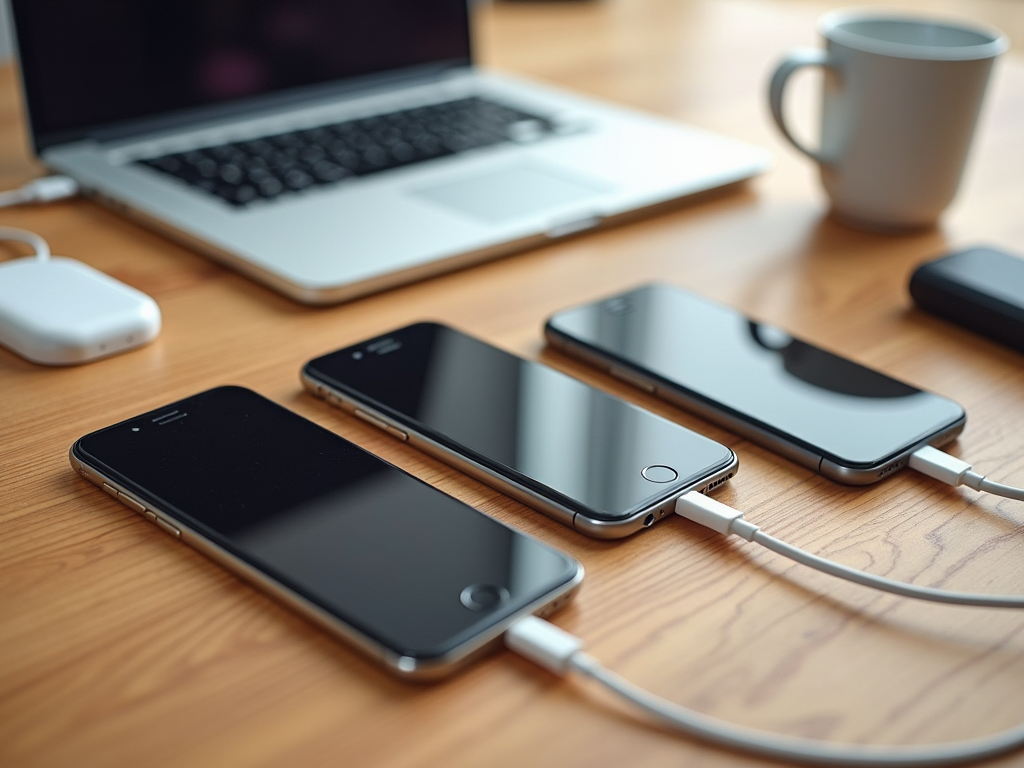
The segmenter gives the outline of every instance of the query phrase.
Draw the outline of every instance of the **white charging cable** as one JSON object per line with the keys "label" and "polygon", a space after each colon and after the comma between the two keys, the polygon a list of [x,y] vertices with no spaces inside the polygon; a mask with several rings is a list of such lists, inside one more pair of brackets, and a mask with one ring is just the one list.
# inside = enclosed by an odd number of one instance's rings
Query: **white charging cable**
{"label": "white charging cable", "polygon": [[72,197],[79,193],[79,185],[72,178],[64,176],[48,176],[32,180],[16,190],[0,191],[0,208],[29,203],[39,203],[50,202]]}
{"label": "white charging cable", "polygon": [[505,633],[504,640],[508,648],[559,676],[575,673],[594,680],[619,697],[640,708],[671,727],[697,739],[731,749],[793,763],[809,763],[821,766],[947,766],[990,758],[1024,747],[1024,725],[978,739],[918,746],[868,746],[846,745],[778,735],[722,721],[668,701],[638,687],[605,668],[594,658],[583,652],[582,640],[533,615],[517,620]]}
{"label": "white charging cable", "polygon": [[931,446],[925,446],[912,453],[909,462],[909,466],[921,473],[955,487],[964,485],[975,490],[1015,500],[1024,501],[1024,489],[1002,484],[989,480],[984,476],[973,471],[972,465]]}
{"label": "white charging cable", "polygon": [[804,551],[767,534],[743,518],[743,513],[698,492],[692,490],[676,500],[675,512],[681,516],[725,535],[737,535],[802,564],[833,576],[862,585],[910,598],[955,605],[996,608],[1024,608],[1024,596],[1005,596],[957,592],[910,584],[863,572]]}

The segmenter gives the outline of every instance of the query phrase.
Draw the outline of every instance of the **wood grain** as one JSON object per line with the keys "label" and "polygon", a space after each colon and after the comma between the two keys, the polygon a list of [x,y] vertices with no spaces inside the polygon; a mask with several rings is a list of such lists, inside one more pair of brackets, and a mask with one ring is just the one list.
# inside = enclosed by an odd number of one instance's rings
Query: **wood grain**
{"label": "wood grain", "polygon": [[[837,3],[740,0],[605,0],[585,3],[502,3],[479,8],[480,55],[485,62],[760,143],[775,151],[775,168],[747,186],[635,222],[326,310],[301,307],[87,201],[1,211],[0,223],[37,230],[59,254],[74,256],[154,295],[164,314],[164,332],[150,347],[86,366],[48,370],[0,350],[0,766],[23,768],[42,766],[202,766],[761,765],[756,758],[727,753],[667,734],[584,684],[560,682],[507,653],[496,654],[440,686],[404,684],[143,520],[72,473],[65,457],[73,440],[91,430],[219,383],[248,385],[494,516],[575,555],[588,570],[578,601],[556,617],[610,667],[673,700],[740,723],[785,733],[856,742],[920,743],[980,735],[1018,723],[1024,710],[1024,618],[1015,612],[920,605],[846,585],[676,519],[615,544],[585,538],[302,394],[297,371],[312,356],[414,320],[437,318],[520,354],[538,358],[731,445],[741,456],[741,473],[719,495],[765,529],[796,544],[893,578],[958,589],[1011,593],[1024,591],[1024,506],[946,488],[906,472],[874,488],[852,489],[831,483],[703,421],[544,349],[540,329],[550,313],[652,278],[678,283],[963,403],[969,426],[954,450],[996,479],[1024,484],[1024,366],[1020,355],[912,309],[904,287],[914,265],[951,247],[984,240],[1024,254],[1024,60],[1024,7],[1020,3],[911,0],[900,5],[978,18],[1004,27],[1016,47],[998,66],[961,193],[937,229],[892,238],[853,231],[829,220],[814,170],[787,148],[768,122],[763,93],[772,64],[790,47],[815,44],[814,18]],[[0,187],[12,186],[40,172],[26,152],[13,72],[0,69]],[[813,131],[814,85],[798,83],[789,107]],[[1024,765],[1019,754],[992,764]]]}

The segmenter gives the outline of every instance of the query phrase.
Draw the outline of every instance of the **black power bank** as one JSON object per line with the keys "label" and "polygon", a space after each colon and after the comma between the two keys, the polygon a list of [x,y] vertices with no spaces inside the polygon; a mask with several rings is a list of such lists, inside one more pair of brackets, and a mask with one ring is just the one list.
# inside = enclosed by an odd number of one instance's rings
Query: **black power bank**
{"label": "black power bank", "polygon": [[917,268],[911,277],[909,289],[914,302],[923,310],[983,335],[1024,353],[1024,258],[989,247],[975,247],[956,252],[926,263]]}

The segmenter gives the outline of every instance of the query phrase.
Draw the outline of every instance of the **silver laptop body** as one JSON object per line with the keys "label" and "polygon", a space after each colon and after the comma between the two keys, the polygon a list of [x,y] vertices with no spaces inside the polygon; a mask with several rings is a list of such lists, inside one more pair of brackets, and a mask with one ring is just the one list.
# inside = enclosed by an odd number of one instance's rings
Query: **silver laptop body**
{"label": "silver laptop body", "polygon": [[[604,224],[689,195],[746,179],[767,167],[769,155],[759,148],[665,120],[475,67],[468,57],[468,15],[461,0],[391,0],[396,15],[411,2],[420,7],[443,5],[454,15],[465,14],[466,56],[448,54],[444,59],[241,98],[101,120],[68,129],[70,107],[47,105],[45,86],[73,73],[47,74],[40,62],[46,51],[39,38],[48,0],[12,0],[27,105],[36,153],[49,168],[73,177],[90,193],[114,209],[141,220],[286,295],[308,305],[340,302]],[[506,127],[508,139],[384,170],[306,186],[267,198],[257,194],[240,206],[154,167],[153,158],[186,158],[216,147],[250,146],[266,137],[303,135],[322,126],[356,125],[376,115],[417,114],[420,108],[480,99],[530,116]],[[245,81],[257,69],[242,56],[213,58],[223,82]],[[355,13],[368,2],[378,9],[385,0],[322,0],[338,14]],[[286,8],[288,3],[267,0],[252,9]],[[81,1],[79,6],[125,5],[104,0]],[[198,8],[218,5],[212,0],[198,1]],[[130,91],[114,74],[115,87]],[[166,0],[136,0],[139,6]],[[177,0],[168,7],[191,5]],[[91,81],[82,87],[104,87]]]}

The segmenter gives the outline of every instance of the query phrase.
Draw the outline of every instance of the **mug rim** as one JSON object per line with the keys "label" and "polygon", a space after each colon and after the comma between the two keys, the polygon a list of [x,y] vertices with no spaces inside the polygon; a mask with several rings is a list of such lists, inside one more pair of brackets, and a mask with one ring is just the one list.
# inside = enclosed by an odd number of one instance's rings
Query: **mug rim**
{"label": "mug rim", "polygon": [[[996,57],[1008,49],[1009,43],[1005,34],[995,27],[970,20],[945,16],[896,12],[870,8],[834,10],[822,16],[818,24],[820,34],[826,39],[856,50],[900,58],[927,60],[952,61],[982,60]],[[919,45],[893,42],[867,36],[844,28],[843,25],[855,21],[906,22],[940,27],[973,33],[989,39],[981,43],[959,46]]]}

